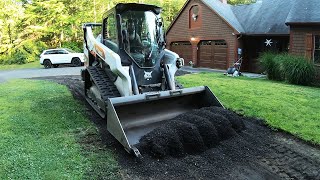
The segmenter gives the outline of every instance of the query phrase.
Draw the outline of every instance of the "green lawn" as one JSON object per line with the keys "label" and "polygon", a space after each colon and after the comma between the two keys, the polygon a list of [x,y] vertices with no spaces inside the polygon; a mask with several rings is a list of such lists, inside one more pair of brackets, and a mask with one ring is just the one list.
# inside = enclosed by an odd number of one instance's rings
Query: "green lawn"
{"label": "green lawn", "polygon": [[[43,81],[23,80],[14,80],[0,85],[0,179],[101,179],[102,177],[108,179],[119,179],[118,167],[117,163],[112,152],[102,145],[98,143],[99,136],[95,127],[86,117],[83,112],[85,108],[73,98],[70,92],[65,86],[50,82]],[[92,141],[96,143],[92,145]],[[93,137],[97,139],[92,140]]]}
{"label": "green lawn", "polygon": [[20,69],[36,68],[41,68],[44,66],[40,65],[39,61],[35,61],[37,62],[33,62],[24,64],[19,64],[5,65],[1,65],[0,63],[0,70],[5,70]]}
{"label": "green lawn", "polygon": [[281,129],[293,134],[305,140],[318,144],[320,144],[320,88],[316,88],[291,85],[283,83],[275,82],[264,79],[255,79],[243,77],[234,78],[225,76],[217,73],[201,73],[177,77],[178,80],[186,87],[205,85],[209,86],[213,92],[227,108],[234,110],[247,116],[252,116],[262,118],[272,127]]}

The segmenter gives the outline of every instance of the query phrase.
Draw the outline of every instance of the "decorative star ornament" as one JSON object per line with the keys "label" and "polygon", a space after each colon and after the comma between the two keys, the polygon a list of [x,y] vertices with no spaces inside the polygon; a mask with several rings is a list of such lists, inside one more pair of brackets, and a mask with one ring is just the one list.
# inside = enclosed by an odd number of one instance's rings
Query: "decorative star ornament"
{"label": "decorative star ornament", "polygon": [[272,39],[266,39],[266,41],[264,42],[266,45],[267,46],[272,46],[272,42],[273,44]]}

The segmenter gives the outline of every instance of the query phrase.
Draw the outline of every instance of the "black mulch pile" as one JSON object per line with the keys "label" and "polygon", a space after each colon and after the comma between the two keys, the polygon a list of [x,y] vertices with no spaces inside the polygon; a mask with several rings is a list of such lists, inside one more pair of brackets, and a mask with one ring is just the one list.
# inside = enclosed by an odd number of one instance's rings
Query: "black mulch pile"
{"label": "black mulch pile", "polygon": [[228,139],[235,136],[245,128],[242,118],[235,113],[219,107],[207,107],[195,110],[188,113],[182,114],[170,120],[166,123],[147,134],[140,139],[140,142],[137,146],[142,154],[147,153],[156,158],[162,158],[166,156],[178,157],[182,157],[188,154],[195,154],[200,153],[219,144],[220,141]]}

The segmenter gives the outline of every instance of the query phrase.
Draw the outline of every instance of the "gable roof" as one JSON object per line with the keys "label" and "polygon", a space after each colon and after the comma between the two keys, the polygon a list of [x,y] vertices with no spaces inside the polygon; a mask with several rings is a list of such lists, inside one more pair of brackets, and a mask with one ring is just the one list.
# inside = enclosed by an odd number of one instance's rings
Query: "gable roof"
{"label": "gable roof", "polygon": [[244,29],[246,34],[289,34],[289,27],[285,23],[286,20],[294,1],[294,0],[261,0],[249,5],[241,5],[232,7],[233,12]]}
{"label": "gable roof", "polygon": [[[241,25],[237,20],[233,14],[231,10],[231,5],[221,3],[220,0],[199,0],[203,3],[213,11],[217,13],[217,15],[221,17],[229,26],[239,33],[245,32],[244,31]],[[166,31],[167,34],[180,16],[183,11],[189,3],[192,0],[186,0],[186,1],[183,6],[179,11],[178,13],[172,22],[171,22]],[[217,8],[212,8],[212,7],[216,7]]]}
{"label": "gable roof", "polygon": [[245,31],[243,27],[239,22],[232,10],[232,5],[222,3],[218,0],[201,0],[202,2],[219,15],[236,30],[240,33],[244,33]]}
{"label": "gable roof", "polygon": [[318,0],[306,0],[308,1],[300,0],[296,0],[286,20],[286,24],[303,23],[320,23],[320,11],[319,9],[320,5],[320,1]]}
{"label": "gable roof", "polygon": [[[212,10],[215,12],[233,28],[239,33],[244,34],[289,34],[289,28],[287,25],[291,23],[320,23],[320,10],[318,9],[320,6],[320,0],[259,0],[255,3],[247,5],[234,5],[236,6],[221,3],[220,0],[199,0],[202,2]],[[167,31],[169,31],[176,20],[180,15],[183,10],[190,1],[188,0],[180,11],[178,15],[175,19],[170,25]]]}

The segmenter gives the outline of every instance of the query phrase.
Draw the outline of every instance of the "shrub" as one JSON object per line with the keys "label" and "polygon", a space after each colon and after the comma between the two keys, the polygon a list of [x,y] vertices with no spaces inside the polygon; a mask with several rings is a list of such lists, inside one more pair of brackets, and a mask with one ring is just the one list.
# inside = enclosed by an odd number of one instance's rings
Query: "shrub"
{"label": "shrub", "polygon": [[313,64],[309,62],[306,58],[301,57],[291,56],[288,55],[288,58],[284,61],[283,62],[284,71],[286,80],[290,83],[292,84],[303,85],[309,85],[313,83],[315,79],[316,75],[316,72]]}
{"label": "shrub", "polygon": [[77,52],[83,52],[82,44],[83,46],[83,44],[79,42],[63,42],[62,45],[63,48],[68,48],[73,50]]}
{"label": "shrub", "polygon": [[267,52],[262,54],[262,55],[259,59],[263,68],[267,74],[268,79],[273,80],[286,80],[288,83],[300,85],[309,85],[313,83],[315,79],[316,75],[316,72],[313,64],[309,62],[306,58],[284,54],[276,54],[269,52]]}
{"label": "shrub", "polygon": [[47,45],[46,47],[45,43],[38,41],[39,42],[34,42],[31,40],[28,40],[24,41],[12,48],[7,51],[0,56],[0,64],[23,64],[36,61],[37,60],[39,60],[39,56],[43,50],[47,48]]}
{"label": "shrub", "polygon": [[281,68],[281,61],[283,57],[279,57],[277,58],[276,59],[277,55],[271,52],[264,52],[259,58],[259,60],[262,66],[264,72],[265,71],[269,80],[276,80],[281,81],[279,80],[284,80],[283,72]]}
{"label": "shrub", "polygon": [[16,49],[10,57],[12,57],[8,60],[8,64],[25,64],[27,61],[28,53],[22,49],[18,48],[20,49]]}
{"label": "shrub", "polygon": [[16,51],[12,51],[2,54],[0,57],[0,64],[22,64],[26,63],[26,55],[22,52],[18,50],[14,50]]}

